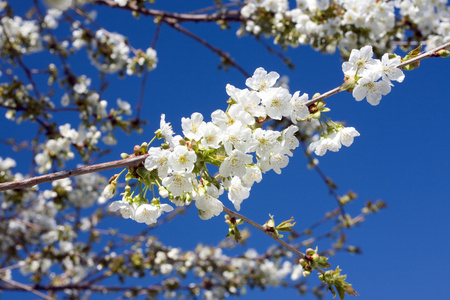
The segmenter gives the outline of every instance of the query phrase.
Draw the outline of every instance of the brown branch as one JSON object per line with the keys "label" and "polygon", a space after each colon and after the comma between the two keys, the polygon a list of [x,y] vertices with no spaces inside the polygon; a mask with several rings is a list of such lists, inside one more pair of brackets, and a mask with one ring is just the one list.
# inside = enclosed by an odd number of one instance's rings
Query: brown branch
{"label": "brown branch", "polygon": [[414,58],[404,62],[398,65],[397,68],[401,68],[405,66],[422,60],[426,58],[435,57],[439,56],[435,53],[437,52],[448,47],[450,47],[450,42],[447,43],[442,45],[424,53]]}
{"label": "brown branch", "polygon": [[178,24],[173,22],[167,22],[170,26],[179,31],[190,37],[206,47],[221,57],[227,62],[229,63],[244,75],[247,78],[252,76],[248,73],[238,64],[231,58],[229,54],[213,46],[206,41],[207,40],[202,39],[188,30],[182,27]]}
{"label": "brown branch", "polygon": [[0,289],[3,290],[24,290],[32,293],[44,299],[48,300],[52,300],[56,299],[52,297],[44,294],[36,290],[33,286],[20,283],[11,279],[8,279],[4,277],[0,277],[0,281],[1,280],[11,285],[12,287],[5,286],[1,286]]}
{"label": "brown branch", "polygon": [[[36,292],[40,294],[39,296],[45,299],[50,300],[54,300],[55,298],[47,296],[37,291],[37,290],[54,291],[59,291],[67,289],[82,290],[89,290],[102,293],[105,291],[112,292],[120,292],[130,290],[134,288],[132,287],[109,286],[95,285],[79,284],[56,286],[52,286],[30,285],[20,284],[20,286],[16,286],[10,287],[11,286],[0,285],[0,290],[4,290],[21,291],[23,290],[30,291],[29,288]],[[149,286],[147,287],[142,287],[141,290],[144,291],[157,291],[162,288],[159,286]],[[184,288],[185,289],[189,289],[186,287],[180,287],[180,289]]]}
{"label": "brown branch", "polygon": [[[337,189],[337,185],[336,187],[331,184],[330,183],[331,179],[325,175],[325,174],[318,165],[314,165],[314,169],[319,176],[326,185],[328,189],[330,194],[335,198],[339,207],[339,210],[343,218],[345,218],[345,214],[344,205],[340,200],[340,198],[336,191]],[[309,152],[305,142],[300,139],[300,143],[304,152],[304,153],[308,160],[312,160],[311,155]]]}
{"label": "brown branch", "polygon": [[44,175],[22,180],[12,182],[0,183],[0,191],[15,189],[19,189],[31,187],[40,184],[57,180],[85,174],[90,173],[102,171],[111,169],[125,167],[135,167],[141,164],[148,156],[148,154],[115,161],[113,161],[99,164],[72,169]]}
{"label": "brown branch", "polygon": [[153,9],[149,9],[144,7],[139,7],[133,3],[129,3],[125,6],[121,7],[115,1],[111,0],[96,0],[95,3],[108,6],[112,8],[122,9],[127,10],[133,11],[143,15],[162,18],[164,19],[164,21],[177,23],[182,22],[212,22],[221,21],[242,22],[245,20],[241,16],[239,10],[226,11],[222,11],[217,13],[209,14],[176,13]]}
{"label": "brown branch", "polygon": [[[238,218],[243,220],[252,226],[258,229],[272,238],[284,247],[298,256],[299,258],[306,259],[306,255],[297,250],[296,248],[290,245],[275,235],[269,232],[262,226],[250,219],[236,212],[231,210],[224,206],[223,205],[223,210],[229,215],[232,217]],[[317,271],[323,274],[326,272],[319,267],[315,267]]]}
{"label": "brown branch", "polygon": [[289,68],[293,70],[295,67],[295,66],[291,61],[291,59],[286,56],[283,52],[277,49],[273,46],[265,42],[260,36],[256,36],[255,38],[257,42],[258,42],[265,47],[268,52],[277,56],[281,59],[283,63],[287,65]]}

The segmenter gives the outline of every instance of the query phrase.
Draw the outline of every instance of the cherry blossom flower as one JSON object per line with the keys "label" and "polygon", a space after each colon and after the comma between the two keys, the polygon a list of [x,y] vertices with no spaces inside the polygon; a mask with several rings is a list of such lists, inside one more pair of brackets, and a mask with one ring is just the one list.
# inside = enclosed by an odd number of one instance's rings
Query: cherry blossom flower
{"label": "cherry blossom flower", "polygon": [[314,151],[316,155],[321,156],[323,156],[327,151],[327,150],[335,152],[339,151],[341,147],[340,140],[340,136],[336,133],[334,132],[328,136],[310,144],[309,149],[310,151]]}
{"label": "cherry blossom flower", "polygon": [[363,76],[365,71],[369,66],[373,66],[376,62],[373,58],[373,51],[371,46],[363,46],[360,50],[354,49],[351,51],[350,57],[348,62],[343,62],[342,69],[345,75],[353,76],[357,74],[359,76]]}
{"label": "cherry blossom flower", "polygon": [[174,148],[172,153],[170,154],[168,158],[168,162],[172,169],[176,171],[181,171],[192,172],[197,156],[194,151],[189,151],[189,149],[185,146],[183,146],[179,145]]}
{"label": "cherry blossom flower", "polygon": [[240,205],[244,199],[246,199],[249,197],[251,188],[243,185],[241,180],[238,176],[234,176],[231,181],[231,184],[229,188],[228,197],[229,199],[233,204],[236,210],[240,211]]}
{"label": "cherry blossom flower", "polygon": [[203,122],[203,118],[202,114],[198,113],[193,113],[190,118],[182,118],[181,120],[182,124],[183,134],[188,138],[192,140],[199,141],[203,136],[205,132],[206,128],[206,124],[207,123]]}
{"label": "cherry blossom flower", "polygon": [[167,204],[160,204],[159,207],[152,204],[142,204],[136,209],[135,214],[135,220],[140,223],[145,223],[148,225],[153,224],[157,222],[157,218],[164,212],[169,212],[173,210],[173,209],[174,208]]}
{"label": "cherry blossom flower", "polygon": [[290,103],[291,97],[287,89],[280,87],[276,88],[271,88],[257,94],[262,98],[262,103],[266,110],[267,115],[273,119],[280,120],[284,116],[290,116],[292,109],[292,104]]}
{"label": "cherry blossom flower", "polygon": [[267,73],[263,68],[259,68],[257,69],[256,69],[252,77],[247,79],[245,84],[251,89],[257,91],[263,91],[273,86],[276,82],[279,77],[279,74],[275,72],[270,72],[268,75]]}
{"label": "cherry blossom flower", "polygon": [[300,91],[296,91],[298,92],[295,92],[290,101],[290,102],[292,106],[292,111],[290,115],[291,121],[295,124],[300,120],[304,120],[308,118],[309,114],[309,110],[307,105],[306,107],[305,103],[308,101],[308,94],[304,93],[301,97],[300,95],[299,97]]}
{"label": "cherry blossom flower", "polygon": [[234,176],[238,176],[243,177],[246,173],[246,164],[252,164],[252,156],[243,152],[239,150],[235,149],[229,155],[222,163],[219,168],[219,172],[223,177]]}
{"label": "cherry blossom flower", "polygon": [[171,153],[170,151],[161,149],[161,148],[152,147],[148,152],[149,156],[146,159],[144,164],[146,169],[149,170],[157,169],[158,171],[158,176],[162,178],[166,177],[168,175],[169,171],[169,163],[168,165],[169,156]]}
{"label": "cherry blossom flower", "polygon": [[370,72],[358,80],[358,84],[353,90],[352,94],[356,101],[360,101],[365,98],[366,98],[368,102],[372,105],[378,105],[383,95],[387,95],[391,90],[390,84],[385,81],[375,81],[379,78],[375,72]]}

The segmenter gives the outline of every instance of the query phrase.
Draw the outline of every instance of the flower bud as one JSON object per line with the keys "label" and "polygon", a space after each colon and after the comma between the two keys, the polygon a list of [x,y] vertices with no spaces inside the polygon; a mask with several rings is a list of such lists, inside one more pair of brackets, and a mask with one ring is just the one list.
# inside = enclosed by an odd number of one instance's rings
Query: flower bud
{"label": "flower bud", "polygon": [[165,187],[161,186],[159,188],[159,195],[163,198],[167,198],[169,196],[169,192],[168,191]]}
{"label": "flower bud", "polygon": [[155,197],[155,198],[152,199],[151,202],[152,205],[158,206],[162,203],[160,203],[160,199]]}
{"label": "flower bud", "polygon": [[450,56],[450,51],[449,51],[445,49],[440,49],[442,50],[437,51],[437,54],[439,57],[446,58]]}
{"label": "flower bud", "polygon": [[142,148],[138,145],[135,145],[133,150],[135,155],[137,156],[140,155],[141,149]]}
{"label": "flower bud", "polygon": [[145,142],[144,141],[141,145],[141,147],[142,153],[146,153],[148,148],[148,144]]}
{"label": "flower bud", "polygon": [[120,155],[122,159],[130,158],[128,157],[130,156],[126,153],[121,153]]}
{"label": "flower bud", "polygon": [[107,199],[109,199],[113,198],[114,195],[116,190],[116,182],[114,182],[112,183],[107,185],[104,189],[101,195]]}

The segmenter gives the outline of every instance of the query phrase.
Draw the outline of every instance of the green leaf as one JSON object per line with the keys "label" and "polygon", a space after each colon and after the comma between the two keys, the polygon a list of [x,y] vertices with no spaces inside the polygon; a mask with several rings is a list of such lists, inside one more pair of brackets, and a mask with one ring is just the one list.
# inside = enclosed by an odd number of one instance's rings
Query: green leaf
{"label": "green leaf", "polygon": [[[405,62],[406,62],[416,57],[421,53],[422,45],[418,45],[420,46],[412,50],[400,61]],[[410,71],[420,66],[420,61],[418,61],[411,64],[405,65],[407,66],[402,67],[403,70]]]}
{"label": "green leaf", "polygon": [[292,232],[291,226],[292,227],[297,223],[291,223],[295,220],[294,219],[292,216],[289,220],[284,221],[277,226],[276,229],[276,230],[281,231],[285,231]]}

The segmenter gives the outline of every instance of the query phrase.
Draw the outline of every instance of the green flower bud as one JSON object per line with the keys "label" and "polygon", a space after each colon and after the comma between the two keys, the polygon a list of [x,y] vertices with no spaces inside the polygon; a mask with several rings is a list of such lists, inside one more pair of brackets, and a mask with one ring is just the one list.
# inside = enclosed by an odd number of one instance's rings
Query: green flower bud
{"label": "green flower bud", "polygon": [[440,49],[442,50],[437,51],[438,56],[444,58],[446,58],[450,56],[450,51],[449,51],[445,49]]}

